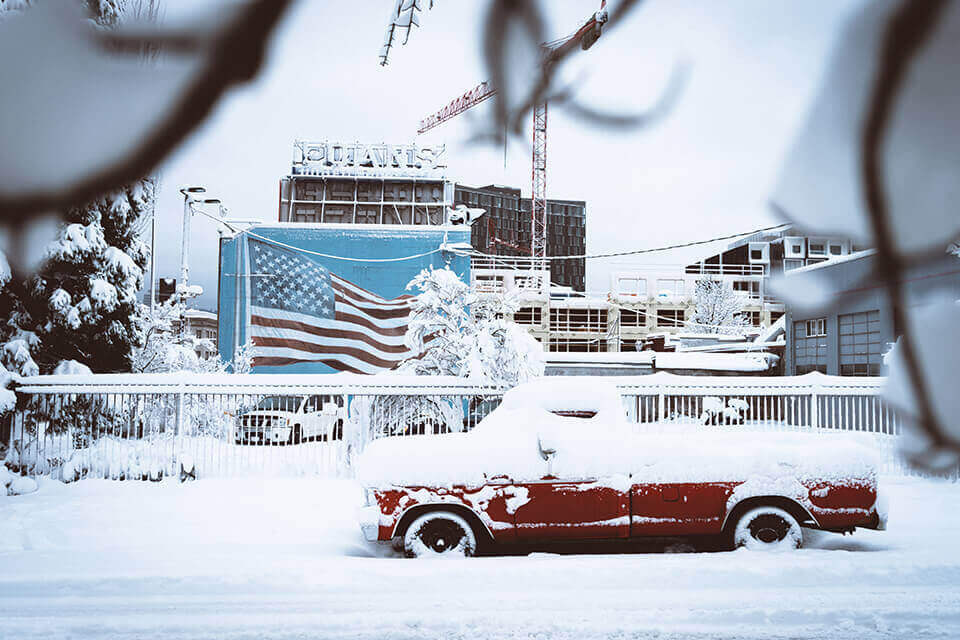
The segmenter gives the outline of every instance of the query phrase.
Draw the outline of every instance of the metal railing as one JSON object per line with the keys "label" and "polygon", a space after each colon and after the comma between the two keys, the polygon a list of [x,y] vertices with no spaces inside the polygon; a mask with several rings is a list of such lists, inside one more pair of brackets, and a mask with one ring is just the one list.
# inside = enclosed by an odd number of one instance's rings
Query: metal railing
{"label": "metal railing", "polygon": [[[393,435],[428,435],[470,430],[500,403],[503,389],[458,378],[342,375],[200,375],[153,375],[42,376],[24,379],[18,387],[18,409],[14,416],[5,463],[27,474],[50,474],[68,481],[84,477],[123,479],[153,479],[173,475],[216,476],[263,475],[352,475],[355,456],[373,439]],[[896,415],[879,398],[883,378],[842,378],[816,373],[793,377],[689,377],[660,372],[652,375],[610,378],[621,391],[627,418],[643,433],[680,430],[851,431],[873,434],[885,452],[885,472],[902,471],[892,448],[902,429]]]}

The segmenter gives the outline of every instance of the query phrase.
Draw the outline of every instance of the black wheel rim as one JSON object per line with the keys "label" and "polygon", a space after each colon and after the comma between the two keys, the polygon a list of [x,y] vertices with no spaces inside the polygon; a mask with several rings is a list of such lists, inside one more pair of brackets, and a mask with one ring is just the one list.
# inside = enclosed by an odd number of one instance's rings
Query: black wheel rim
{"label": "black wheel rim", "polygon": [[427,521],[419,531],[418,536],[423,544],[437,553],[442,553],[458,547],[466,535],[461,526],[454,521],[443,519]]}
{"label": "black wheel rim", "polygon": [[790,524],[783,518],[775,514],[760,514],[749,523],[748,528],[751,536],[758,541],[768,544],[775,543],[785,539],[790,529]]}

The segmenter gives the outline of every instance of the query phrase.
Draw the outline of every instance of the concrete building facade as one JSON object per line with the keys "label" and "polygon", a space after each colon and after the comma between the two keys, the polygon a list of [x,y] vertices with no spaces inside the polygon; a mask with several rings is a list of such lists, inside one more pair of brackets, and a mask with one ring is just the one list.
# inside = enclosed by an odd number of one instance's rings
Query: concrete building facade
{"label": "concrete building facade", "polygon": [[[874,376],[886,374],[882,358],[901,332],[899,327],[895,326],[883,283],[876,278],[876,253],[870,249],[851,254],[844,259],[809,266],[791,271],[789,278],[815,278],[819,283],[831,287],[827,295],[832,304],[825,310],[787,310],[787,343],[785,354],[785,374],[796,375],[816,371],[831,375],[850,376]],[[945,254],[942,259],[909,269],[903,285],[909,307],[921,306],[934,301],[960,299],[960,259]]]}

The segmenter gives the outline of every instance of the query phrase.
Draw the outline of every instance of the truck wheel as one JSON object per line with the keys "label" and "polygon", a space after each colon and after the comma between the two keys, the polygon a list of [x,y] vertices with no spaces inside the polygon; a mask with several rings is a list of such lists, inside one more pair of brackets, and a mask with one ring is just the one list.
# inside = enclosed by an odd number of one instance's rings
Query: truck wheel
{"label": "truck wheel", "polygon": [[459,515],[444,511],[435,511],[420,516],[411,523],[404,535],[404,552],[407,557],[443,556],[448,557],[465,557],[474,555],[477,548],[476,536],[468,522]]}
{"label": "truck wheel", "polygon": [[798,549],[802,544],[802,529],[796,519],[785,510],[770,506],[753,508],[742,515],[733,528],[733,548],[743,547],[751,550],[780,551]]}

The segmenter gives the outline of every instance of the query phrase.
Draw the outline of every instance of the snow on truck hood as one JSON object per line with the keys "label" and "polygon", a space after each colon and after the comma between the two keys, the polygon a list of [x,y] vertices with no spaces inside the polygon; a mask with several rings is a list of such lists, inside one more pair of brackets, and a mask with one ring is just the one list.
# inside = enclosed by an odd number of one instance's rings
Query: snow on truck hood
{"label": "snow on truck hood", "polygon": [[[541,456],[541,449],[555,449],[551,462],[553,475],[564,480],[621,480],[629,474],[634,482],[739,482],[758,477],[780,478],[875,481],[880,455],[867,434],[758,432],[720,427],[669,433],[675,425],[632,425],[627,423],[616,388],[608,384],[606,390],[594,379],[585,387],[580,379],[565,379],[559,385],[549,378],[508,391],[501,405],[469,433],[382,438],[370,444],[359,460],[358,478],[364,486],[479,486],[500,475],[516,482],[540,480],[547,474],[547,463]],[[563,417],[553,414],[554,410],[597,411],[592,418]],[[648,427],[668,433],[639,433]]]}

